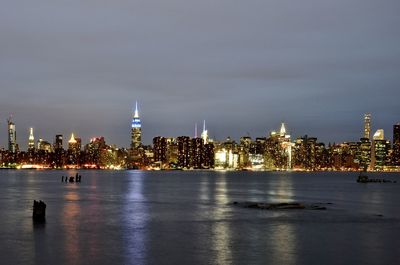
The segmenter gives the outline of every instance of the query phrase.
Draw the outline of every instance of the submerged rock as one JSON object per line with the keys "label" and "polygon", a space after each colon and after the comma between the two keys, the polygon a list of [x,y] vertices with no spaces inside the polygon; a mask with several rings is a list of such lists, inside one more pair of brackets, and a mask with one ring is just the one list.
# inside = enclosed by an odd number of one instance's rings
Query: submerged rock
{"label": "submerged rock", "polygon": [[396,183],[396,181],[389,180],[381,178],[378,178],[372,179],[365,175],[359,175],[357,179],[357,182],[360,183]]}
{"label": "submerged rock", "polygon": [[321,204],[305,204],[298,202],[280,203],[276,203],[254,202],[238,202],[236,201],[232,204],[245,208],[250,208],[268,210],[287,210],[298,209],[319,210],[324,210],[328,209],[324,206],[319,205]]}

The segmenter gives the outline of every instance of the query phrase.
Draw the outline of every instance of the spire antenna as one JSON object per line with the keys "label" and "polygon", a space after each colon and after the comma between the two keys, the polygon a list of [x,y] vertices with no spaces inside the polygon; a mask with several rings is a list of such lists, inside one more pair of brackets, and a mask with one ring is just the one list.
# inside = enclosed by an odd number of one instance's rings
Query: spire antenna
{"label": "spire antenna", "polygon": [[282,122],[281,124],[280,135],[283,136],[287,133],[286,132],[285,124]]}
{"label": "spire antenna", "polygon": [[206,144],[208,143],[208,131],[206,129],[206,124],[204,119],[203,126],[203,130],[201,134],[201,138],[203,139],[203,143]]}
{"label": "spire antenna", "polygon": [[135,118],[138,118],[139,116],[138,106],[138,102],[136,100],[134,115]]}

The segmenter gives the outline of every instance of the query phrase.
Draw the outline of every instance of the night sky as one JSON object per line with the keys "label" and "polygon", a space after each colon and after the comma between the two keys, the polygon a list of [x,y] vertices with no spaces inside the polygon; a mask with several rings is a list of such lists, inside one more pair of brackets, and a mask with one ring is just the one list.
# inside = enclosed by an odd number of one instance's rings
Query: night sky
{"label": "night sky", "polygon": [[201,126],[203,119],[207,121],[210,137],[220,140],[230,136],[236,139],[244,135],[259,137],[279,128],[283,120],[294,138],[306,134],[317,137],[324,142],[356,141],[362,135],[363,113],[372,112],[372,129],[384,128],[387,138],[392,138],[392,125],[400,121],[400,0],[306,0],[300,1],[272,0],[167,0],[80,0],[1,0],[0,19],[0,147],[7,147],[7,118],[11,113],[17,128],[17,140],[21,149],[26,150],[29,127],[34,127],[36,140],[40,137],[53,143],[55,133],[60,133],[68,137],[72,131],[86,143],[90,137],[104,135],[108,143],[128,147],[130,142],[130,122],[135,100],[139,101],[144,143],[149,144],[154,136],[192,135],[196,121]]}

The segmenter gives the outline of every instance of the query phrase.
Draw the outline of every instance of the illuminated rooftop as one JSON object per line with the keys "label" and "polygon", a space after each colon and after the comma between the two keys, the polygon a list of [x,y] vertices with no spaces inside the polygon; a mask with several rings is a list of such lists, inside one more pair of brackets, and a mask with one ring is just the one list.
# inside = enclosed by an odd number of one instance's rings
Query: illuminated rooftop
{"label": "illuminated rooftop", "polygon": [[73,143],[77,143],[76,139],[75,138],[73,132],[71,135],[70,141],[69,139],[68,143],[73,144]]}

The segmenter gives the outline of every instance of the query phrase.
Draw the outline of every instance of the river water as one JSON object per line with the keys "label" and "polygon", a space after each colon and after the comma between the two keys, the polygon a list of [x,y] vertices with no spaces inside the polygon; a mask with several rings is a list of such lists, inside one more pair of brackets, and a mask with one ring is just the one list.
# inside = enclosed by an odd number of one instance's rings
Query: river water
{"label": "river water", "polygon": [[[333,172],[313,173],[260,172],[164,171],[78,171],[82,176],[82,183],[61,183],[61,175],[75,175],[76,171],[45,171],[1,170],[0,175],[0,264],[190,264],[400,264],[400,174],[370,174],[370,177],[383,177],[387,179],[397,180],[397,184],[383,183],[359,184],[355,182],[358,174]],[[264,210],[244,208],[233,205],[233,201],[328,203],[326,211],[300,210]],[[46,223],[40,224],[31,221],[33,199],[46,201]]]}

